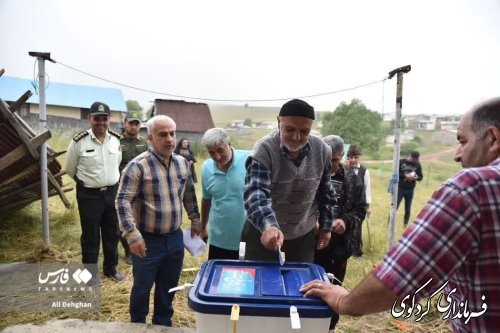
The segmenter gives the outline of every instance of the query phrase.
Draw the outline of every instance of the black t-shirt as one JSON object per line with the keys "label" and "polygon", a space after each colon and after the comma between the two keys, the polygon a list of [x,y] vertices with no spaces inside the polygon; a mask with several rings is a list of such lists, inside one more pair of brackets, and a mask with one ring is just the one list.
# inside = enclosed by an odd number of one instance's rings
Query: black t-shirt
{"label": "black t-shirt", "polygon": [[402,159],[399,164],[399,180],[398,187],[405,189],[414,189],[416,185],[416,181],[408,181],[405,177],[405,175],[414,173],[414,175],[418,176],[417,180],[420,181],[423,179],[421,164],[417,161]]}

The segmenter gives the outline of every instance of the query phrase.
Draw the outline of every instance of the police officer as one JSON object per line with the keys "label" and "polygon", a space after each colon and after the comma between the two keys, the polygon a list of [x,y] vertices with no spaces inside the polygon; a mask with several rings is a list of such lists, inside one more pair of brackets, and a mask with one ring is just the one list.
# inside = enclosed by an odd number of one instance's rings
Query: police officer
{"label": "police officer", "polygon": [[[138,112],[129,112],[124,120],[123,127],[123,131],[120,139],[122,154],[122,158],[119,169],[120,173],[130,161],[143,152],[147,151],[148,147],[147,140],[138,134],[141,126],[141,123]],[[132,264],[132,260],[127,240],[120,236],[120,240],[125,252],[125,262],[130,265]]]}
{"label": "police officer", "polygon": [[97,264],[98,260],[101,234],[104,254],[103,275],[117,281],[124,281],[124,276],[117,272],[118,256],[117,244],[120,236],[116,211],[114,204],[119,178],[119,166],[121,159],[120,135],[110,130],[109,125],[111,114],[109,106],[101,102],[94,102],[90,108],[90,113],[88,119],[91,128],[77,134],[70,143],[67,151],[65,172],[77,182],[76,190],[82,233],[81,237],[82,263],[87,264]]}

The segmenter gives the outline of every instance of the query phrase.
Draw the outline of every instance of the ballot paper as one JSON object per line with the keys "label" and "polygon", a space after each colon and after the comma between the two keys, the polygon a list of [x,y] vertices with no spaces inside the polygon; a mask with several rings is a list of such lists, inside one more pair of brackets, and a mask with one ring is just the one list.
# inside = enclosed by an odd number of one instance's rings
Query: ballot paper
{"label": "ballot paper", "polygon": [[191,237],[191,229],[190,227],[186,227],[183,231],[183,235],[184,245],[186,249],[193,257],[197,257],[203,254],[207,247],[207,245],[197,234],[193,237]]}
{"label": "ballot paper", "polygon": [[278,249],[279,261],[280,265],[284,265],[285,259],[285,253],[281,251],[281,245]]}

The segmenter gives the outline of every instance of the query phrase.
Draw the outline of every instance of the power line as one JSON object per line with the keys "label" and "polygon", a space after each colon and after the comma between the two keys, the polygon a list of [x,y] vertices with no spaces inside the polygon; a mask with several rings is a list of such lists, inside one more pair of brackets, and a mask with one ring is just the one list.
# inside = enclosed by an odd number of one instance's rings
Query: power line
{"label": "power line", "polygon": [[284,101],[296,98],[303,99],[324,96],[353,90],[383,82],[387,80],[387,76],[379,80],[351,87],[328,92],[291,97],[282,98],[260,99],[221,99],[198,97],[179,95],[157,91],[137,87],[114,81],[89,73],[70,66],[58,61],[54,60],[55,63],[85,75],[116,85],[136,90],[164,96],[186,99],[215,102],[269,102]]}

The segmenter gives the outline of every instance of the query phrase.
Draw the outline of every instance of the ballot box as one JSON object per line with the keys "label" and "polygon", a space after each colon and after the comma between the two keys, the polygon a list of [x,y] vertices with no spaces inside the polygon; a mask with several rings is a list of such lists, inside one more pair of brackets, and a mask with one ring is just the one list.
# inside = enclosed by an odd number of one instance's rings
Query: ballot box
{"label": "ballot box", "polygon": [[316,298],[305,297],[299,290],[304,283],[317,279],[329,282],[322,267],[312,263],[286,262],[283,266],[276,262],[233,260],[210,260],[203,264],[189,293],[188,305],[196,314],[196,332],[201,333],[250,333],[259,333],[304,332],[315,333],[328,332],[332,311],[329,306],[320,299]]}

